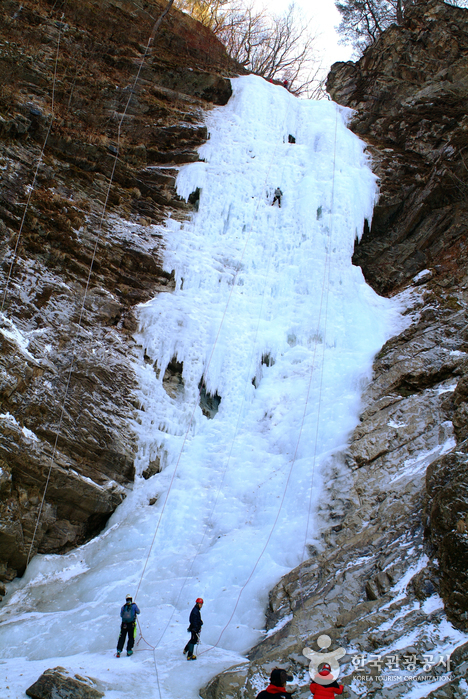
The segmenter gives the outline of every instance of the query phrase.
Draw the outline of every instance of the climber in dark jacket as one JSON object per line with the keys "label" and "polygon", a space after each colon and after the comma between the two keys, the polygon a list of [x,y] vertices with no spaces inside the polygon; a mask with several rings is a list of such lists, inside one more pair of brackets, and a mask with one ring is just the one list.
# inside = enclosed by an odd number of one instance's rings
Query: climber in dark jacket
{"label": "climber in dark jacket", "polygon": [[310,684],[310,689],[311,693],[315,699],[334,699],[335,694],[342,694],[344,686],[338,684],[331,673],[331,667],[329,664],[325,663],[318,674],[325,679],[328,675],[330,682],[326,684],[318,683],[314,681]]}
{"label": "climber in dark jacket", "polygon": [[264,690],[257,695],[256,699],[292,699],[293,695],[285,690],[287,680],[288,681],[292,681],[293,677],[287,674],[287,673],[284,669],[276,668],[271,672],[270,679],[270,685]]}
{"label": "climber in dark jacket", "polygon": [[197,598],[195,605],[190,613],[188,630],[191,634],[191,638],[184,648],[184,654],[187,653],[187,660],[195,660],[194,649],[195,645],[197,645],[199,641],[199,637],[203,623],[200,611],[204,603],[202,598]]}
{"label": "climber in dark jacket", "polygon": [[280,188],[278,186],[275,190],[272,205],[273,207],[277,200],[279,208],[281,208],[281,198],[283,194]]}
{"label": "climber in dark jacket", "polygon": [[125,641],[126,636],[128,637],[127,646],[127,654],[128,656],[132,655],[136,632],[136,615],[140,613],[138,606],[132,602],[132,597],[129,595],[126,596],[126,603],[122,606],[120,614],[122,620],[120,633],[117,646],[117,657],[120,657]]}

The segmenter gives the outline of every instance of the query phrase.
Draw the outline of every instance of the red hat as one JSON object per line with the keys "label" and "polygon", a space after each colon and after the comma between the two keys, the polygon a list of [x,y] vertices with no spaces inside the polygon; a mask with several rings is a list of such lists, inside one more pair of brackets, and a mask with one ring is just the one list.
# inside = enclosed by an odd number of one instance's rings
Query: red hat
{"label": "red hat", "polygon": [[202,598],[197,598],[196,600],[196,604],[203,604],[204,602]]}

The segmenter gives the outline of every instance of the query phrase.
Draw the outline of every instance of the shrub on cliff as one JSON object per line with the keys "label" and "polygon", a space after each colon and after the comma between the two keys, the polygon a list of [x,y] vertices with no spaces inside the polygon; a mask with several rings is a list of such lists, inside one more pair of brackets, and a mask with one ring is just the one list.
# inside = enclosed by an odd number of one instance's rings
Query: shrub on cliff
{"label": "shrub on cliff", "polygon": [[[336,0],[335,4],[341,15],[341,22],[337,31],[342,35],[344,43],[349,43],[353,45],[358,53],[362,53],[367,46],[375,42],[386,28],[395,23],[400,24],[404,19],[407,9],[412,5],[422,2],[426,3],[426,0]],[[445,0],[446,4],[464,8],[468,8],[468,0]]]}

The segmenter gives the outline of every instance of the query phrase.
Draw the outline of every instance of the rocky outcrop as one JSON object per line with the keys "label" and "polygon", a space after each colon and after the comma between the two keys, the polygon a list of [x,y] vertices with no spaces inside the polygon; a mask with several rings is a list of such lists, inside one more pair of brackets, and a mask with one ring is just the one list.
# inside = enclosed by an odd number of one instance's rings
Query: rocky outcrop
{"label": "rocky outcrop", "polygon": [[[467,620],[468,602],[464,574],[468,561],[463,524],[456,525],[468,514],[468,495],[460,484],[464,478],[464,441],[468,435],[466,375],[466,327],[465,322],[467,263],[466,250],[468,168],[465,163],[468,128],[465,105],[468,94],[468,11],[450,6],[438,0],[417,4],[408,11],[404,25],[391,27],[374,46],[370,47],[356,64],[334,64],[328,80],[328,88],[334,99],[355,109],[350,127],[367,140],[376,172],[380,178],[380,196],[372,224],[355,248],[354,262],[362,266],[366,278],[378,290],[392,294],[413,275],[431,292],[423,296],[423,317],[430,318],[434,313],[434,296],[446,307],[440,330],[460,344],[451,361],[460,361],[458,375],[451,398],[445,402],[446,416],[453,425],[454,435],[460,444],[455,452],[430,465],[427,478],[426,532],[440,563],[442,592],[450,618],[463,623]],[[429,341],[441,342],[439,332],[418,347],[417,364]],[[425,367],[419,367],[419,379],[430,383],[433,379]],[[450,320],[457,305],[461,322],[454,328]],[[402,389],[413,391],[412,371]],[[435,366],[439,378],[447,369],[444,363],[440,370]],[[439,419],[435,413],[432,423]]]}
{"label": "rocky outcrop", "polygon": [[[425,304],[419,294],[413,297],[408,329],[385,345],[374,362],[374,379],[363,395],[364,409],[346,452],[330,462],[327,470],[335,475],[323,493],[317,521],[321,522],[320,544],[303,564],[286,575],[271,592],[266,613],[265,639],[249,652],[250,664],[221,673],[201,693],[207,699],[254,697],[274,666],[287,667],[294,674],[299,696],[307,699],[309,679],[307,661],[301,652],[306,645],[316,648],[316,638],[325,633],[332,639],[332,650],[340,646],[346,649],[340,681],[345,683],[349,695],[382,699],[402,698],[422,681],[421,677],[430,675],[435,684],[444,667],[424,669],[422,659],[444,645],[456,650],[458,634],[453,630],[452,646],[446,633],[447,589],[453,581],[453,568],[448,577],[434,555],[435,549],[428,542],[426,475],[441,462],[459,461],[453,420],[458,409],[454,396],[468,369],[464,336],[468,320],[460,294],[460,306],[455,308],[425,287]],[[354,671],[353,659],[359,655],[370,660],[379,656],[382,668],[399,655],[399,673],[404,673],[404,658],[414,654],[418,659],[411,676],[415,678],[388,687],[377,667],[365,663]],[[464,678],[466,654],[459,661],[455,650],[451,667],[454,674],[439,682],[449,693]],[[453,509],[439,538],[449,533],[459,538],[457,523],[461,509]],[[459,605],[466,582],[464,572],[456,578],[457,590],[452,593]],[[451,486],[450,478],[440,476],[441,484]],[[457,568],[467,570],[461,558]],[[446,611],[440,598],[444,596]]]}
{"label": "rocky outcrop", "polygon": [[467,250],[466,245],[468,173],[467,163],[468,123],[466,104],[468,93],[468,11],[444,4],[441,0],[425,0],[409,7],[404,24],[391,26],[357,63],[335,63],[327,80],[327,88],[334,101],[356,109],[349,126],[368,143],[374,169],[380,180],[380,196],[370,230],[366,230],[355,250],[354,262],[362,267],[369,283],[381,293],[390,293],[406,284],[421,270],[429,267],[442,278],[450,277],[457,285],[465,284]]}
{"label": "rocky outcrop", "polygon": [[155,21],[165,4],[157,0],[138,5],[127,0],[49,4],[46,0],[6,1],[1,5],[0,86],[0,384],[0,581],[7,581],[23,571],[28,554],[66,551],[98,533],[133,481],[136,438],[131,424],[136,415],[133,331],[137,328],[132,309],[136,304],[174,287],[172,275],[161,268],[161,225],[170,217],[181,219],[190,214],[196,204],[181,200],[174,189],[178,166],[198,159],[197,147],[207,138],[202,112],[214,104],[225,104],[232,93],[228,77],[242,70],[226,56],[224,48],[206,28],[174,9],[169,12],[148,52],[147,43]]}
{"label": "rocky outcrop", "polygon": [[88,678],[77,675],[70,677],[64,668],[58,667],[57,668],[46,670],[33,685],[26,690],[26,694],[33,699],[71,699],[99,699],[105,695],[97,689],[94,682]]}
{"label": "rocky outcrop", "polygon": [[448,614],[453,620],[468,622],[468,450],[468,441],[465,440],[450,453],[431,463],[427,471],[426,479],[427,493],[426,519],[429,538],[439,558],[441,593],[444,599]]}
{"label": "rocky outcrop", "polygon": [[[374,362],[373,380],[364,392],[362,414],[345,452],[331,459],[326,471],[335,475],[323,495],[317,521],[321,523],[318,541],[303,564],[284,577],[270,593],[264,638],[249,654],[250,662],[220,674],[201,691],[204,699],[253,698],[265,684],[273,666],[289,668],[299,686],[296,696],[307,698],[310,679],[303,647],[318,649],[317,638],[326,633],[332,641],[330,651],[342,646],[347,652],[340,665],[347,696],[375,699],[400,699],[411,696],[452,699],[466,695],[468,607],[467,581],[468,513],[467,469],[468,457],[468,315],[466,235],[467,224],[466,101],[468,86],[468,11],[430,0],[412,5],[402,26],[391,26],[357,63],[334,64],[326,84],[333,100],[354,109],[349,126],[367,142],[373,168],[380,181],[380,196],[372,221],[355,247],[353,262],[361,266],[368,282],[380,293],[392,295],[404,289],[401,298],[407,306],[408,327],[384,346]],[[409,671],[404,659],[416,658]],[[447,656],[451,653],[450,675],[447,671]],[[440,664],[423,662],[436,657]]]}

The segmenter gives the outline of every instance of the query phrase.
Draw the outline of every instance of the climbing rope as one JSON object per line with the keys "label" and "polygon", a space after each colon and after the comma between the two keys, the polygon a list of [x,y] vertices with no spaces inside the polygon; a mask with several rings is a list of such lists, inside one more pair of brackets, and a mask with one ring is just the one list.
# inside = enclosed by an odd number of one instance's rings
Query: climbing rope
{"label": "climbing rope", "polygon": [[[120,149],[122,126],[135,91],[145,61],[156,33],[163,19],[173,4],[173,0],[169,1],[163,12],[154,24],[130,92],[123,112],[118,123],[117,136],[117,146],[101,215],[99,221],[92,257],[86,282],[84,294],[77,326],[81,329],[83,316],[98,245],[101,239],[104,220],[106,213],[111,189],[113,182]],[[58,440],[61,434],[61,430],[76,354],[76,348],[78,341],[78,333],[75,333],[72,349],[72,357],[67,379],[65,392],[61,407],[61,411],[49,468],[44,490],[27,559],[26,568],[29,564],[34,543],[43,509],[57,450]]]}
{"label": "climbing rope", "polygon": [[[332,185],[330,213],[331,222],[329,236],[329,242],[323,276],[317,330],[315,334],[314,352],[312,361],[301,423],[291,464],[283,491],[283,495],[274,521],[266,541],[249,576],[240,591],[230,617],[221,632],[215,644],[200,653],[201,655],[218,646],[223,635],[233,618],[243,593],[253,576],[267,548],[279,520],[299,448],[305,421],[310,394],[312,378],[316,364],[316,354],[318,342],[319,331],[325,299],[325,336],[323,342],[326,342],[326,320],[328,313],[328,299],[331,265],[331,240],[333,232],[333,222],[336,156],[337,124],[338,115],[336,111],[335,121]],[[323,371],[323,360],[322,362],[319,389],[319,407],[317,417],[314,452],[311,476],[311,485],[305,541],[307,541],[311,507],[311,497],[316,461],[318,433],[320,418],[320,406],[322,399]],[[138,594],[155,539],[168,498],[175,475],[174,471],[164,504],[139,583],[137,590]],[[235,279],[232,287],[210,357],[211,361],[232,294],[235,283]],[[201,549],[201,544],[194,557],[177,599],[178,600],[187,581],[195,559]],[[193,419],[194,411],[192,411],[191,418],[179,456],[176,466],[177,469],[186,439]],[[156,646],[157,648],[168,627],[174,613],[174,610]],[[232,453],[233,444],[238,430],[239,420],[231,446],[229,460]],[[221,490],[222,480],[215,500],[215,508]],[[209,364],[203,375],[206,376]],[[252,231],[251,227],[249,238]],[[305,551],[304,544],[303,555]]]}
{"label": "climbing rope", "polygon": [[[331,267],[331,254],[333,234],[333,225],[334,221],[333,216],[335,204],[335,184],[336,162],[337,129],[338,121],[338,111],[336,108],[335,118],[332,183],[330,213],[329,240],[328,249],[323,279],[318,323],[317,324],[317,332],[320,326],[325,285],[325,281],[327,278],[326,288],[324,322],[323,347],[323,355],[320,372],[319,383],[319,399],[317,405],[317,412],[313,455],[310,482],[308,507],[304,541],[302,552],[300,566],[304,562],[306,555],[308,535],[312,508],[312,497],[317,455],[317,449],[322,401],[322,396],[325,350],[327,331],[328,305]],[[304,610],[304,599],[302,579],[302,571],[299,577],[299,590],[301,601],[301,609]],[[311,370],[308,389],[309,396],[312,379],[312,367]],[[305,417],[305,408],[301,425],[303,426]],[[314,349],[314,359],[313,364],[315,364],[315,355],[317,344]]]}
{"label": "climbing rope", "polygon": [[[293,456],[276,517],[271,528],[265,544],[259,555],[249,576],[239,592],[237,599],[230,617],[221,632],[215,644],[204,651],[200,655],[217,647],[221,639],[232,620],[243,593],[253,576],[267,548],[278,522],[283,506],[292,473],[297,457],[299,446],[302,436],[311,389],[312,379],[316,363],[315,360],[322,314],[323,302],[325,296],[325,332],[326,330],[331,263],[331,242],[333,227],[334,193],[335,183],[336,157],[337,117],[338,113],[336,111],[335,126],[331,200],[330,217],[330,239],[323,276],[317,328],[315,335],[314,351],[309,374],[309,378],[300,427]],[[303,557],[305,551],[312,503],[311,496],[316,463],[317,446],[320,410],[322,398],[323,370],[324,361],[322,361],[320,376],[318,408],[316,427],[314,452],[311,475],[311,483],[305,541],[303,549]],[[322,342],[325,351],[326,331]]]}
{"label": "climbing rope", "polygon": [[[202,387],[206,379],[214,354],[219,338],[234,291],[236,287],[237,278],[242,267],[242,263],[253,232],[253,226],[260,204],[261,198],[260,193],[257,199],[257,204],[241,254],[232,282],[231,287],[213,344],[203,375],[199,390],[190,415],[188,424],[171,478],[156,527],[154,533],[140,578],[134,597],[136,600],[145,573],[162,519],[172,488],[178,469],[187,439],[192,427],[194,415],[199,403]],[[264,187],[266,186],[270,172],[279,143],[273,152],[265,178]],[[288,111],[285,117],[283,129],[286,122]]]}
{"label": "climbing rope", "polygon": [[[221,475],[213,505],[208,517],[208,521],[211,520],[215,511],[221,494],[225,476],[227,472],[231,459],[233,449],[240,427],[241,418],[246,400],[247,390],[250,380],[256,344],[261,320],[267,285],[269,278],[272,254],[268,254],[268,266],[264,281],[260,307],[249,361],[247,365],[246,377],[244,383],[244,391],[243,396],[239,410],[233,437],[230,443],[230,449],[223,469]],[[186,574],[178,595],[174,603],[172,612],[156,644],[157,649],[170,625],[183,591],[190,577],[194,564],[202,549],[209,529],[208,524],[206,524],[203,531],[203,535],[196,551],[191,560],[190,565]],[[274,155],[277,151],[277,148],[275,148]],[[268,174],[271,168],[271,163],[268,172]],[[255,219],[256,210],[253,217]]]}
{"label": "climbing rope", "polygon": [[55,95],[57,75],[57,70],[64,14],[62,13],[61,21],[59,25],[59,29],[55,59],[52,88],[51,103],[51,114],[48,127],[38,160],[31,185],[30,185],[25,207],[21,221],[14,248],[11,262],[8,273],[1,304],[0,313],[3,313],[9,286],[13,271],[17,258],[17,253],[27,213],[28,213],[30,202],[35,189],[38,173],[43,160],[45,150],[55,118]]}
{"label": "climbing rope", "polygon": [[[325,282],[325,276],[328,274],[326,289],[324,321],[323,350],[323,359],[321,364],[319,390],[319,398],[317,408],[317,413],[314,446],[310,484],[308,513],[304,543],[301,564],[304,560],[308,535],[312,505],[312,493],[317,455],[317,448],[322,400],[322,395],[324,368],[324,360],[327,332],[328,307],[331,266],[331,254],[334,226],[334,221],[333,216],[335,205],[335,184],[336,162],[337,131],[338,119],[338,110],[336,107],[334,138],[333,159],[332,182],[330,213],[329,218],[330,222],[329,243],[322,287],[319,316],[317,324],[317,335],[320,326]],[[312,377],[312,369],[311,369],[307,396],[309,396]],[[298,446],[305,418],[305,408],[304,410],[301,427],[301,433],[299,437]],[[314,349],[314,363],[315,361],[315,351],[317,347],[317,342]]]}

